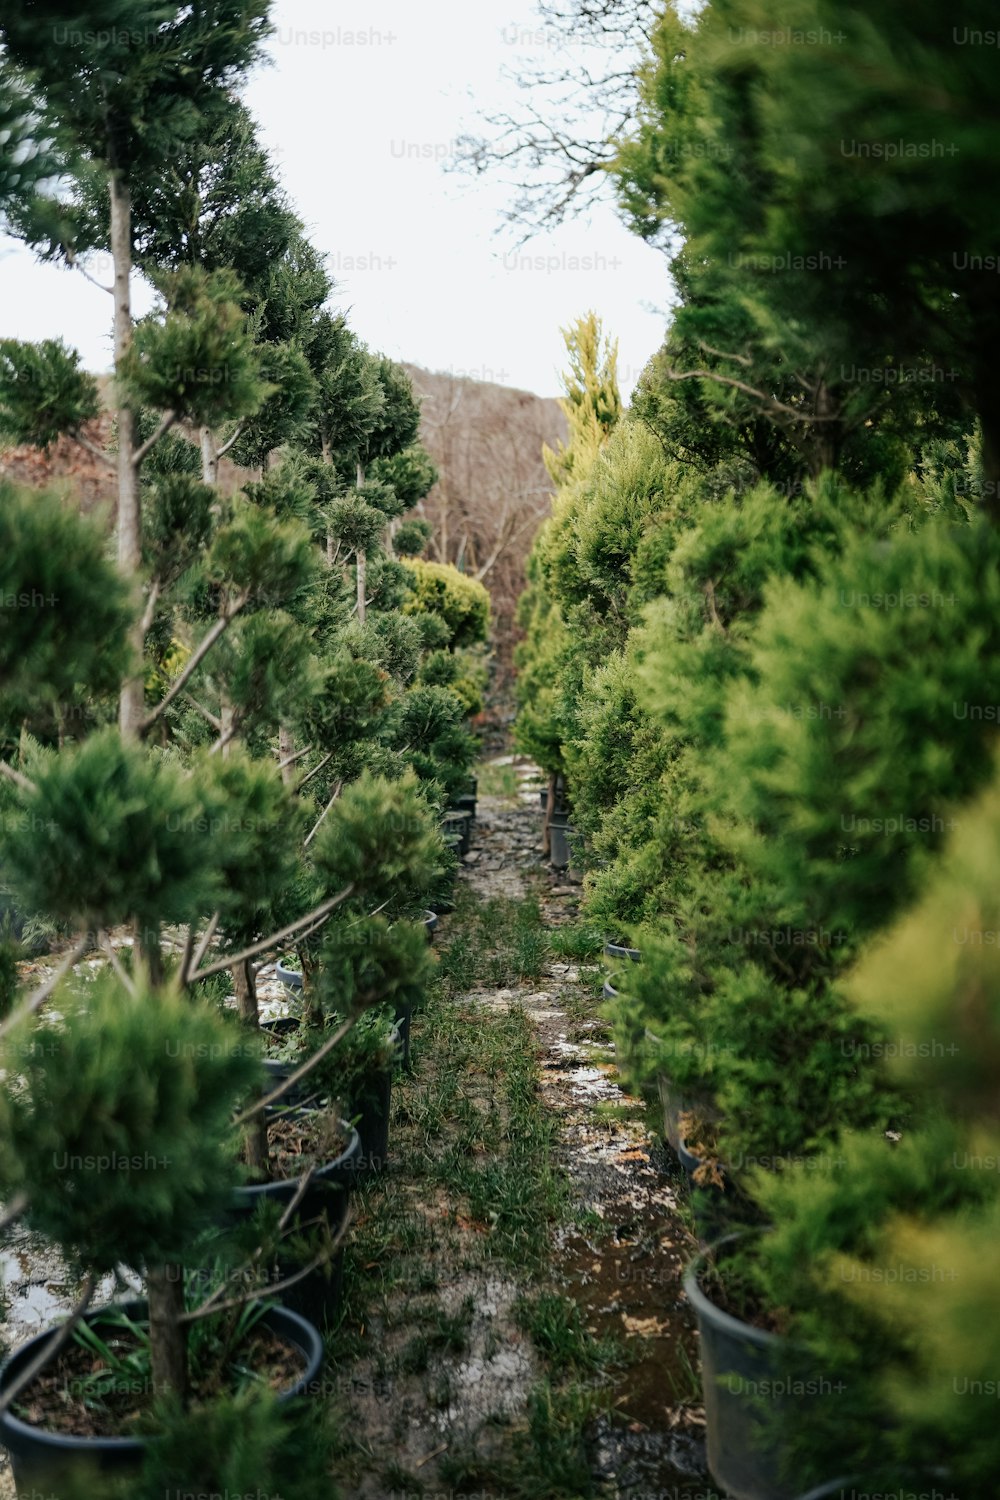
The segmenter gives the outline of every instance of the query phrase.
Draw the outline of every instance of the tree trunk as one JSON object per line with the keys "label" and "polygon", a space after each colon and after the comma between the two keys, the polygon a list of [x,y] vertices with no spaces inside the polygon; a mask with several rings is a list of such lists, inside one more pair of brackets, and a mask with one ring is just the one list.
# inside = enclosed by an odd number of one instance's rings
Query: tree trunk
{"label": "tree trunk", "polygon": [[834,470],[837,466],[842,435],[842,421],[832,419],[837,409],[826,381],[819,379],[815,407],[816,416],[822,419],[816,425],[816,439],[812,446],[810,458],[811,477],[818,478],[825,470]]}
{"label": "tree trunk", "polygon": [[255,1030],[259,1025],[259,1017],[253,960],[245,960],[233,966],[232,975],[238,1013],[242,1022],[250,1028]]}
{"label": "tree trunk", "polygon": [[235,738],[232,732],[235,719],[235,712],[233,707],[224,692],[221,696],[220,714],[221,733],[227,737],[221,749],[222,759],[230,758]]}
{"label": "tree trunk", "polygon": [[214,433],[211,428],[204,426],[199,431],[202,465],[202,482],[214,488],[218,484],[219,464],[218,451]]}
{"label": "tree trunk", "polygon": [[356,555],[357,599],[357,613],[359,622],[364,625],[366,616],[367,559],[365,552],[359,551]]}
{"label": "tree trunk", "polygon": [[153,987],[162,985],[164,981],[164,973],[159,926],[144,927],[137,921],[134,926],[134,954],[145,966],[148,972],[150,983]]}
{"label": "tree trunk", "polygon": [[547,857],[551,852],[551,826],[556,800],[558,781],[555,773],[550,773],[548,781],[545,815],[543,821],[543,829],[542,854]]}
{"label": "tree trunk", "polygon": [[186,1335],[180,1319],[185,1311],[183,1273],[181,1266],[168,1265],[149,1269],[146,1276],[149,1313],[152,1374],[154,1393],[159,1398],[171,1393],[183,1404],[186,1400],[188,1383]]}
{"label": "tree trunk", "polygon": [[[364,624],[366,616],[367,558],[366,553],[358,552],[356,556],[357,598],[357,611],[359,623]],[[356,486],[360,490],[365,482],[365,466],[358,460],[356,467]]]}
{"label": "tree trunk", "polygon": [[290,763],[290,758],[295,755],[295,742],[291,731],[284,726],[279,726],[279,760],[282,764],[282,778],[285,785],[292,785],[295,779],[296,773],[294,764]]}
{"label": "tree trunk", "polygon": [[322,1024],[322,1014],[315,997],[315,986],[318,970],[318,965],[313,955],[307,949],[301,949],[298,954],[302,969],[303,977],[302,1004],[300,1025],[302,1032],[319,1029]]}
{"label": "tree trunk", "polygon": [[[260,1025],[253,960],[245,960],[232,968],[232,976],[238,1011],[241,1021],[251,1035],[257,1038]],[[258,1179],[267,1176],[268,1152],[267,1123],[264,1114],[259,1114],[251,1121],[244,1136],[243,1159]]]}
{"label": "tree trunk", "polygon": [[[122,402],[120,391],[116,393],[118,504],[117,531],[119,568],[134,585],[141,566],[141,519],[139,499],[139,476],[134,460],[136,446],[134,412]],[[131,202],[130,189],[119,170],[110,174],[110,232],[114,274],[114,352],[116,369],[129,349],[132,339],[130,276],[132,263]],[[136,738],[144,715],[144,699],[142,665],[144,641],[139,615],[128,628],[137,675],[124,680],[121,688],[119,706],[119,725],[124,738]]]}
{"label": "tree trunk", "polygon": [[1000,524],[1000,391],[996,395],[996,399],[989,399],[994,396],[993,385],[995,375],[988,376],[984,373],[977,385],[979,396],[979,413],[982,436],[982,463],[983,491],[980,504],[983,512],[994,525]]}

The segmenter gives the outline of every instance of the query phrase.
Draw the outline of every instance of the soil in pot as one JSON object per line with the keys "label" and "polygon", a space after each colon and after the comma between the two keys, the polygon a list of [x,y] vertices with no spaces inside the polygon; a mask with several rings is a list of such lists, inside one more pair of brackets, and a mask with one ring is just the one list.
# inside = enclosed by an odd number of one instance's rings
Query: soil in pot
{"label": "soil in pot", "polygon": [[342,1123],[327,1109],[297,1109],[277,1110],[268,1121],[270,1183],[298,1180],[308,1168],[318,1173],[342,1156],[349,1145],[349,1139]]}
{"label": "soil in pot", "polygon": [[[110,1363],[90,1346],[72,1340],[27,1389],[13,1407],[18,1418],[48,1431],[85,1437],[114,1437],[130,1435],[146,1421],[153,1402],[140,1325],[117,1327],[98,1317],[95,1331],[114,1358]],[[257,1323],[232,1351],[231,1360],[221,1369],[212,1369],[195,1359],[191,1368],[191,1400],[198,1405],[227,1390],[235,1390],[247,1381],[246,1370],[253,1369],[254,1378],[278,1392],[300,1381],[306,1365],[302,1351],[282,1340],[270,1326]]]}
{"label": "soil in pot", "polygon": [[[10,1453],[18,1495],[52,1495],[59,1478],[75,1472],[122,1475],[140,1468],[151,1422],[152,1390],[140,1334],[146,1310],[143,1302],[131,1302],[118,1307],[92,1310],[83,1319],[115,1357],[110,1365],[96,1350],[72,1339],[0,1419],[0,1439]],[[191,1378],[194,1403],[209,1401],[222,1390],[233,1391],[258,1380],[275,1390],[281,1404],[314,1384],[323,1363],[323,1344],[317,1330],[299,1316],[281,1308],[257,1308],[225,1323],[225,1336],[220,1340],[221,1319],[213,1331],[208,1319],[203,1327],[201,1352],[192,1342]],[[0,1374],[0,1391],[9,1386],[37,1358],[52,1329],[28,1341],[7,1360]],[[134,1324],[132,1330],[120,1325],[123,1314]]]}
{"label": "soil in pot", "polygon": [[[392,1080],[395,1068],[407,1058],[411,1006],[396,1007],[394,1019],[390,1022],[384,1013],[369,1011],[360,1019],[339,1048],[317,1070],[309,1104],[312,1109],[328,1104],[335,1093],[345,1115],[354,1121],[362,1145],[356,1171],[380,1170],[387,1160]],[[290,1048],[282,1062],[287,1067],[296,1066],[302,1057]],[[298,1030],[298,1023],[293,1020],[285,1033],[286,1047]],[[280,1125],[271,1124],[268,1129],[272,1139]],[[303,1133],[307,1127],[300,1122]]]}

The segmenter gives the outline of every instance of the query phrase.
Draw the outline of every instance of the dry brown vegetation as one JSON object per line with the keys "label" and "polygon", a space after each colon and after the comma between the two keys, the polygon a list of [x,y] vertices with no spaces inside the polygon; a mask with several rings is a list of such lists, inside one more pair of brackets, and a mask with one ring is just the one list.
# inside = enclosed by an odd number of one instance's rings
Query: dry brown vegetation
{"label": "dry brown vegetation", "polygon": [[[542,447],[565,437],[566,423],[556,400],[493,383],[408,365],[407,369],[422,400],[421,438],[440,471],[440,480],[418,509],[435,527],[426,555],[435,560],[451,562],[485,583],[492,595],[499,688],[510,675],[517,600],[524,586],[525,563],[537,528],[549,509],[551,483],[541,457]],[[0,476],[38,488],[57,482],[78,496],[85,508],[106,505],[110,523],[114,519],[115,473],[73,440],[63,438],[46,454],[28,447],[0,449]],[[105,448],[110,439],[110,419],[102,416],[86,433],[94,445]],[[226,486],[250,477],[226,465]]]}
{"label": "dry brown vegetation", "polygon": [[453,563],[483,582],[492,594],[498,665],[502,677],[510,672],[517,600],[523,588],[526,559],[539,524],[548,513],[552,486],[541,456],[543,444],[552,446],[566,435],[566,422],[556,400],[455,374],[431,372],[409,364],[407,369],[422,400],[421,438],[440,470],[440,480],[419,508],[435,529],[426,555],[436,560]]}

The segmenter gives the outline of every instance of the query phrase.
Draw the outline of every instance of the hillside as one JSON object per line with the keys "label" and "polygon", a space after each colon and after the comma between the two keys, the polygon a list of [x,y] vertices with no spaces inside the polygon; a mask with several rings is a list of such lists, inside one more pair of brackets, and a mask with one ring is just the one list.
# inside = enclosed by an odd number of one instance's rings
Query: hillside
{"label": "hillside", "polygon": [[517,599],[523,588],[525,561],[538,526],[548,511],[552,485],[540,455],[543,446],[565,437],[566,423],[556,400],[492,383],[409,365],[405,366],[422,400],[421,438],[440,470],[441,478],[419,509],[435,527],[427,554],[437,560],[451,562],[484,581],[493,596],[496,641],[501,676],[509,670]]}
{"label": "hillside", "polygon": [[[485,582],[493,597],[499,676],[509,673],[516,602],[523,586],[525,560],[537,528],[548,509],[551,486],[541,456],[542,446],[565,436],[565,421],[556,400],[459,375],[430,371],[413,364],[405,365],[422,400],[422,440],[439,468],[441,479],[419,509],[435,527],[427,555],[437,560],[451,562]],[[0,475],[39,488],[56,481],[78,495],[84,508],[105,504],[112,519],[115,496],[115,472],[75,442],[61,438],[47,454],[28,447],[0,448]],[[106,418],[87,431],[91,442],[103,446],[110,436]],[[225,465],[229,482],[239,482],[240,473]]]}

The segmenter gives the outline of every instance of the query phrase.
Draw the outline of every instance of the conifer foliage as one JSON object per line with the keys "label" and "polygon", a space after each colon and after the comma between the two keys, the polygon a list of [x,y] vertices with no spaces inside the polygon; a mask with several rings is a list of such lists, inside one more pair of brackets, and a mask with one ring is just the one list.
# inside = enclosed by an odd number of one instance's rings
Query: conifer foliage
{"label": "conifer foliage", "polygon": [[[246,1392],[222,1389],[215,1403],[191,1405],[206,1376],[184,1299],[185,1268],[247,1252],[219,1234],[237,1184],[271,1171],[255,972],[260,957],[299,948],[307,989],[299,1064],[322,1057],[324,1085],[338,1095],[337,1041],[367,1008],[414,1002],[430,972],[422,907],[448,864],[438,817],[476,754],[469,725],[489,622],[486,591],[447,568],[421,579],[426,528],[407,516],[437,477],[417,438],[420,410],[405,372],[365,347],[328,305],[332,282],[281,188],[237,91],[269,31],[268,3],[180,6],[97,0],[79,8],[10,4],[0,19],[0,123],[20,142],[17,172],[0,152],[0,217],[40,253],[86,270],[92,250],[111,252],[115,358],[113,447],[99,456],[118,475],[115,563],[99,523],[78,517],[64,497],[0,488],[0,887],[19,915],[55,941],[52,979],[29,991],[3,953],[3,1047],[26,1064],[6,1071],[0,1099],[0,1190],[11,1214],[55,1241],[86,1272],[80,1317],[100,1275],[122,1262],[146,1276],[154,1409],[148,1471],[128,1492],[160,1494],[165,1475],[179,1488],[251,1489],[305,1442],[298,1418],[264,1399],[253,1402],[254,1444],[246,1443]],[[0,343],[0,434],[44,447],[60,436],[86,443],[99,392],[74,352],[55,340]],[[314,1496],[323,1459],[314,1452],[281,1476],[282,1493]],[[159,295],[148,318],[132,318],[131,276],[141,266]],[[235,493],[218,482],[227,452],[257,473]],[[233,1003],[219,1005],[218,974],[230,976]],[[96,978],[76,965],[85,952],[98,955]]]}
{"label": "conifer foliage", "polygon": [[567,394],[571,445],[549,461],[557,491],[535,547],[522,612],[519,742],[546,769],[566,777],[589,917],[643,955],[614,974],[619,1050],[667,1137],[685,1146],[704,1235],[751,1228],[725,1279],[727,1309],[812,1349],[816,1369],[843,1378],[843,1401],[757,1402],[784,1455],[788,1495],[848,1474],[857,1492],[920,1492],[930,1476],[970,1497],[995,1483],[997,1455],[985,1367],[1000,1331],[1000,1303],[976,1259],[997,1224],[994,1022],[998,995],[990,889],[995,880],[998,553],[992,348],[998,284],[985,281],[984,223],[996,220],[983,173],[996,156],[996,112],[979,108],[998,80],[985,5],[951,28],[931,6],[796,4],[777,15],[754,0],[714,0],[699,10],[663,5],[639,79],[636,124],[611,168],[627,223],[669,252],[677,305],[666,339],[621,415],[603,396],[592,321],[579,324]]}

